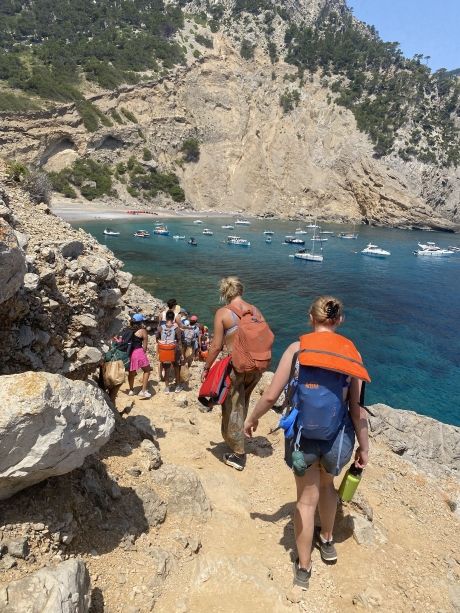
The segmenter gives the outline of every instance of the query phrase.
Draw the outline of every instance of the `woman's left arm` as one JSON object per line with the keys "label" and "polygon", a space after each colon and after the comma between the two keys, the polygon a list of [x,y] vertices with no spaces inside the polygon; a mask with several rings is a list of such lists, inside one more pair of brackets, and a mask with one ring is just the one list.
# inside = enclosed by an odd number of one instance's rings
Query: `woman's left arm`
{"label": "woman's left arm", "polygon": [[359,403],[362,381],[353,377],[350,385],[349,404],[350,416],[352,420],[358,442],[358,447],[355,454],[355,463],[358,468],[363,468],[368,464],[369,447],[368,424],[367,415],[365,410]]}
{"label": "woman's left arm", "polygon": [[143,347],[144,352],[147,353],[148,343],[148,335],[146,330],[144,329],[142,329],[142,333]]}
{"label": "woman's left arm", "polygon": [[251,437],[253,432],[257,429],[259,419],[272,408],[274,404],[289,381],[289,377],[295,352],[298,351],[299,342],[290,345],[284,353],[277,368],[270,385],[258,401],[253,411],[246,419],[244,426],[244,431],[246,436]]}

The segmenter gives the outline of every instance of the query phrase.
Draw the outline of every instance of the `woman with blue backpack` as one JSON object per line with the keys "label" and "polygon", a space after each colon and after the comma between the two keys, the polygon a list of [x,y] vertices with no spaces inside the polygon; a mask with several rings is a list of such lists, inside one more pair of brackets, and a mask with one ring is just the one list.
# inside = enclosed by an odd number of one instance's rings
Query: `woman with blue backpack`
{"label": "woman with blue backpack", "polygon": [[[333,539],[333,530],[337,505],[337,496],[333,481],[352,456],[356,436],[358,443],[354,461],[357,468],[364,468],[368,461],[369,445],[366,413],[360,405],[361,382],[370,380],[359,353],[350,340],[336,333],[336,328],[343,322],[343,307],[341,301],[329,296],[316,298],[310,308],[309,315],[313,332],[302,336],[285,351],[270,385],[257,403],[251,415],[247,417],[244,427],[245,435],[250,437],[257,428],[259,419],[272,408],[282,391],[286,391],[287,410],[280,423],[286,433],[286,462],[294,472],[297,491],[294,525],[298,557],[294,565],[294,584],[306,590],[311,574],[311,550],[314,535],[323,561],[334,564],[338,558]],[[314,532],[314,515],[318,505],[321,527]]]}

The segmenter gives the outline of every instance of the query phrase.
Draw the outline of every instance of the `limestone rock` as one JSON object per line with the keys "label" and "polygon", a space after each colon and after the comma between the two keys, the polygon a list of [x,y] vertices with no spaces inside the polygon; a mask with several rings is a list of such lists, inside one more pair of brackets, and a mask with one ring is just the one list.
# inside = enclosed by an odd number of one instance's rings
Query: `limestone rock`
{"label": "limestone rock", "polygon": [[73,240],[62,244],[60,249],[63,257],[66,258],[75,259],[81,255],[84,251],[84,245],[82,241],[77,240]]}
{"label": "limestone rock", "polygon": [[21,286],[23,282],[24,276],[27,270],[25,258],[24,254],[21,250],[14,232],[9,224],[4,220],[0,218],[0,304],[13,296]]}
{"label": "limestone rock", "polygon": [[96,365],[101,361],[102,357],[102,352],[94,347],[88,346],[84,346],[77,354],[77,361],[82,365]]}
{"label": "limestone rock", "polygon": [[99,297],[103,305],[107,307],[112,307],[116,306],[121,296],[121,291],[117,288],[110,289],[104,290],[100,292]]}
{"label": "limestone rock", "polygon": [[129,423],[134,426],[141,436],[150,441],[155,441],[157,436],[155,428],[152,425],[149,418],[143,415],[137,415],[129,418]]}
{"label": "limestone rock", "polygon": [[174,465],[165,465],[153,474],[154,482],[167,487],[167,495],[168,509],[171,514],[176,514],[180,516],[190,516],[203,521],[209,518],[211,514],[211,504],[207,496],[200,479],[193,471]]}
{"label": "limestone rock", "polygon": [[351,515],[350,519],[353,531],[353,536],[358,544],[367,546],[369,545],[373,545],[375,541],[374,527],[372,523],[366,518],[359,515]]}
{"label": "limestone rock", "polygon": [[135,488],[136,493],[142,501],[144,509],[145,518],[150,526],[157,526],[165,521],[167,509],[167,505],[154,490],[145,484],[141,484],[139,487]]}
{"label": "limestone rock", "polygon": [[8,552],[12,557],[24,559],[28,556],[30,550],[28,540],[26,537],[21,537],[15,539],[9,540],[7,544]]}
{"label": "limestone rock", "polygon": [[128,289],[132,281],[132,274],[127,272],[119,271],[118,270],[116,277],[117,282],[118,286],[122,293],[125,293]]}
{"label": "limestone rock", "polygon": [[45,567],[30,575],[10,583],[0,590],[0,610],[5,613],[88,613],[90,604],[90,578],[84,562],[80,560],[72,559],[63,562],[53,568]]}
{"label": "limestone rock", "polygon": [[80,256],[78,259],[78,263],[79,267],[85,271],[89,275],[94,278],[97,282],[101,282],[105,280],[108,276],[110,272],[110,266],[106,260],[96,256]]}
{"label": "limestone rock", "polygon": [[162,460],[161,455],[159,450],[151,440],[144,439],[141,444],[141,448],[145,453],[147,457],[147,466],[148,470],[155,470],[159,468],[162,464]]}
{"label": "limestone rock", "polygon": [[394,409],[382,404],[378,404],[367,407],[370,411],[369,421],[371,437],[385,441],[393,451],[411,461],[419,467],[432,473],[440,472],[447,469],[460,474],[460,428],[455,426],[447,425],[428,417],[423,416],[411,411]]}
{"label": "limestone rock", "polygon": [[24,284],[25,288],[32,291],[36,290],[39,284],[40,280],[40,279],[39,275],[32,273],[26,273],[24,276]]}
{"label": "limestone rock", "polygon": [[62,376],[43,372],[28,372],[17,375],[0,377],[0,436],[2,443],[0,450],[0,499],[4,499],[25,488],[49,477],[64,474],[83,464],[85,457],[97,451],[108,439],[114,427],[114,417],[100,390],[94,385],[78,381],[70,381]]}

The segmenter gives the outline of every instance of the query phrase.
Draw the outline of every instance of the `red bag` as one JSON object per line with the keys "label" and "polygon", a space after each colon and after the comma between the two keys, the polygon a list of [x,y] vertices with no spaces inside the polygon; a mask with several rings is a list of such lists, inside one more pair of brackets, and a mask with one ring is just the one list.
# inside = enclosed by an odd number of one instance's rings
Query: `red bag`
{"label": "red bag", "polygon": [[237,372],[243,372],[264,371],[269,367],[272,353],[271,349],[274,341],[274,335],[269,326],[259,311],[253,306],[249,309],[245,310],[241,310],[231,305],[225,306],[237,315],[240,320],[233,344],[232,357],[232,362],[234,367]]}
{"label": "red bag", "polygon": [[231,355],[214,363],[207,375],[205,380],[202,384],[199,391],[198,400],[206,407],[211,407],[215,404],[223,404],[227,396],[231,386],[230,373],[232,368]]}

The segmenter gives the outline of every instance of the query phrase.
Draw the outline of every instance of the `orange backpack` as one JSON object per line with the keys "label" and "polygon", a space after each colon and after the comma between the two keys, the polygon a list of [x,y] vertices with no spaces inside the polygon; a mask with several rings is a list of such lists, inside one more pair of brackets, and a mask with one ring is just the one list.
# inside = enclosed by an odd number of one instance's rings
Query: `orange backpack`
{"label": "orange backpack", "polygon": [[264,371],[269,367],[272,353],[271,349],[274,341],[274,335],[269,326],[259,311],[253,306],[245,310],[241,310],[236,307],[228,304],[227,308],[236,314],[240,320],[233,344],[232,357],[233,368],[238,372]]}

